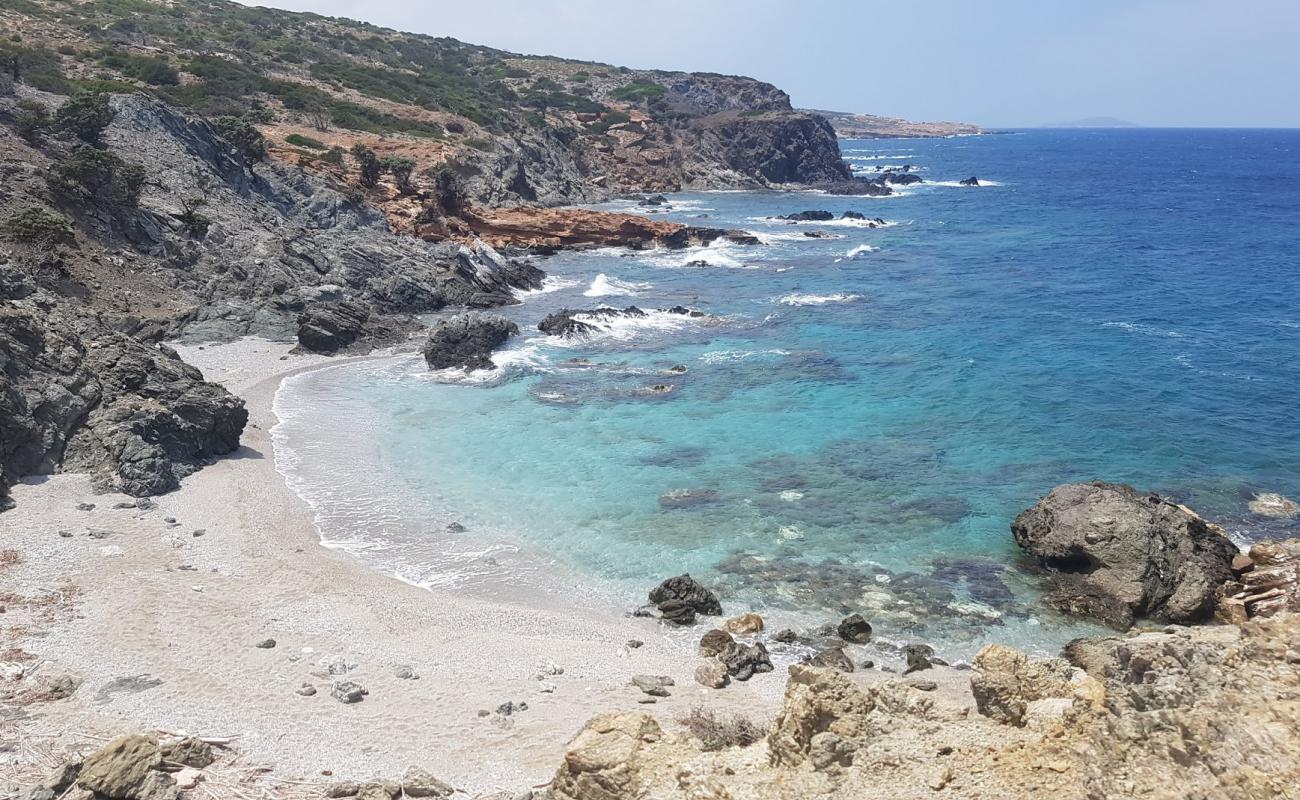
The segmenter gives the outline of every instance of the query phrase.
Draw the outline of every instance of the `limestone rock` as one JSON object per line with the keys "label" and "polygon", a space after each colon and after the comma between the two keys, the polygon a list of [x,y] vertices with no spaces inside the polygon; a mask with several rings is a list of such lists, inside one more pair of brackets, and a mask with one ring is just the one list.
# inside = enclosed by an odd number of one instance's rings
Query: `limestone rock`
{"label": "limestone rock", "polygon": [[751,634],[763,631],[765,624],[763,619],[758,613],[746,612],[730,618],[725,623],[725,628],[733,634]]}
{"label": "limestone rock", "polygon": [[695,681],[704,686],[716,689],[726,687],[730,682],[730,677],[726,665],[716,657],[710,657],[701,660],[697,665],[694,674]]}
{"label": "limestone rock", "polygon": [[78,785],[114,800],[176,800],[178,793],[173,778],[159,770],[163,761],[157,741],[143,735],[134,734],[116,737],[98,751],[86,758],[77,780]]}
{"label": "limestone rock", "polygon": [[875,707],[875,699],[851,684],[842,674],[833,670],[794,665],[790,669],[783,706],[767,739],[770,757],[774,765],[799,766],[809,757],[813,738],[820,733],[828,732],[842,738],[855,741],[866,737],[870,731],[868,716]]}
{"label": "limestone rock", "polygon": [[840,672],[851,673],[855,671],[855,666],[852,660],[845,652],[841,646],[820,651],[813,655],[809,662],[813,667],[821,667],[834,669]]}
{"label": "limestone rock", "polygon": [[407,797],[420,798],[446,798],[451,796],[455,790],[447,784],[436,778],[426,771],[416,767],[412,767],[407,770],[402,780],[402,791]]}
{"label": "limestone rock", "polygon": [[704,634],[700,641],[698,648],[698,655],[703,658],[707,658],[717,656],[725,651],[735,644],[734,638],[726,631],[719,629],[713,629]]}
{"label": "limestone rock", "polygon": [[1237,549],[1222,531],[1187,509],[1154,495],[1141,495],[1129,486],[1097,482],[1059,486],[1032,508],[1020,514],[1011,525],[1017,544],[1047,567],[1057,585],[1047,599],[1059,609],[1072,613],[1097,617],[1120,628],[1127,628],[1137,616],[1178,623],[1206,621],[1213,613],[1222,585],[1232,577],[1230,566]]}
{"label": "limestone rock", "polygon": [[1015,725],[1024,725],[1031,703],[1045,699],[1060,698],[1089,707],[1099,705],[1103,698],[1101,686],[1096,679],[1077,669],[1063,659],[1049,659],[1033,660],[1014,648],[996,644],[985,646],[974,659],[971,686],[979,713],[999,722]]}
{"label": "limestone rock", "polygon": [[1280,519],[1289,519],[1300,516],[1300,503],[1276,493],[1262,493],[1256,495],[1248,504],[1249,510],[1253,513],[1264,516]]}
{"label": "limestone rock", "polygon": [[195,737],[187,737],[161,745],[160,752],[164,768],[188,767],[202,769],[211,765],[215,760],[211,745]]}
{"label": "limestone rock", "polygon": [[609,713],[591,719],[570,745],[552,784],[556,797],[565,800],[639,800],[645,797],[649,777],[641,773],[650,759],[648,751],[665,736],[663,732],[651,716],[637,713]]}

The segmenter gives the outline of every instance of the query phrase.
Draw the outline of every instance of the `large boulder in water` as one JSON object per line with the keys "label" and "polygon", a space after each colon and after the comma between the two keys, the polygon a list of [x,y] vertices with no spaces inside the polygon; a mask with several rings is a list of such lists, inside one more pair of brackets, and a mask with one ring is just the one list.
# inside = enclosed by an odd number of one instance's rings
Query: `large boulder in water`
{"label": "large boulder in water", "polygon": [[520,332],[516,324],[498,315],[468,312],[441,322],[431,333],[423,348],[423,355],[431,369],[462,368],[466,370],[491,369],[495,367],[490,357],[493,351],[504,344],[510,337]]}
{"label": "large boulder in water", "polygon": [[1069,613],[1095,617],[1117,627],[1128,628],[1137,616],[1177,623],[1201,622],[1211,618],[1223,584],[1232,578],[1231,563],[1238,550],[1219,527],[1209,523],[1185,507],[1151,494],[1142,494],[1127,485],[1093,482],[1058,486],[1032,508],[1021,513],[1010,526],[1018,545],[1050,571],[1058,586],[1047,597],[1050,604]]}
{"label": "large boulder in water", "polygon": [[722,607],[716,595],[693,579],[688,573],[665,580],[648,594],[650,602],[661,608],[670,604],[680,604],[690,608],[697,614],[716,616],[722,615]]}

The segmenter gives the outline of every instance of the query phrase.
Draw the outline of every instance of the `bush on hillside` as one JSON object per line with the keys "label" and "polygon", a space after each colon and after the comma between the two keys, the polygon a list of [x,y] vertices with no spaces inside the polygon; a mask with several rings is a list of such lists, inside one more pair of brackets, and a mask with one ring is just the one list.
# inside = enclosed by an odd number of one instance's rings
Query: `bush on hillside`
{"label": "bush on hillside", "polygon": [[50,128],[52,124],[52,119],[45,105],[36,100],[24,100],[19,102],[15,118],[14,127],[19,136],[30,143],[36,143]]}
{"label": "bush on hillside", "polygon": [[48,247],[55,244],[72,242],[74,238],[73,230],[67,220],[63,216],[39,207],[32,207],[23,210],[9,218],[4,225],[5,234],[11,241],[43,247]]}
{"label": "bush on hillside", "polygon": [[102,134],[115,117],[115,113],[109,105],[109,95],[102,93],[89,92],[77,95],[67,101],[57,109],[55,116],[55,124],[58,129],[72,134],[91,145],[100,146],[102,139]]}
{"label": "bush on hillside", "polygon": [[295,133],[285,136],[285,142],[291,145],[316,150],[325,150],[328,146],[319,140],[311,137]]}
{"label": "bush on hillside", "polygon": [[138,206],[140,194],[146,175],[144,167],[137,163],[127,162],[110,152],[90,147],[81,147],[69,158],[56,161],[51,165],[47,174],[47,183],[56,196],[67,201],[90,204],[115,212],[122,209],[133,209]]}
{"label": "bush on hillside", "polygon": [[382,173],[380,162],[373,150],[360,144],[356,144],[351,149],[351,153],[358,163],[361,183],[368,188],[375,188]]}
{"label": "bush on hillside", "polygon": [[245,166],[249,168],[266,158],[266,143],[263,135],[249,120],[232,117],[223,117],[215,120],[215,125],[223,138],[233,147]]}

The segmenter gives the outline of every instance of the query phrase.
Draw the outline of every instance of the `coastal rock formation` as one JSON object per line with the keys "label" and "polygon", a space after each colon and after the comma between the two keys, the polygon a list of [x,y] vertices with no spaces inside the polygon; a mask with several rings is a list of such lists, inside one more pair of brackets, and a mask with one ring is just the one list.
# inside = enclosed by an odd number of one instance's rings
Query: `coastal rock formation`
{"label": "coastal rock formation", "polygon": [[649,593],[650,603],[654,605],[666,620],[682,624],[692,624],[696,615],[719,616],[723,613],[721,604],[714,593],[696,581],[688,573],[667,579]]}
{"label": "coastal rock formation", "polygon": [[1011,527],[1017,544],[1046,568],[1056,584],[1046,601],[1065,612],[1096,617],[1116,627],[1128,628],[1138,616],[1180,623],[1205,621],[1212,615],[1223,586],[1232,577],[1230,566],[1238,550],[1222,531],[1187,509],[1151,494],[1143,495],[1128,486],[1097,482],[1062,485],[1016,518]]}
{"label": "coastal rock formation", "polygon": [[1220,602],[1220,617],[1226,609],[1240,608],[1240,614],[1233,616],[1229,610],[1227,621],[1242,621],[1247,618],[1275,616],[1286,613],[1300,613],[1300,539],[1293,538],[1284,541],[1262,540],[1253,544],[1243,564],[1235,570],[1238,574],[1235,581],[1227,586],[1227,595]]}
{"label": "coastal rock formation", "polygon": [[1300,516],[1300,503],[1277,493],[1261,493],[1252,498],[1248,505],[1250,512],[1263,516],[1281,519],[1289,519]]}
{"label": "coastal rock formation", "polygon": [[50,473],[59,468],[91,472],[98,487],[142,497],[176,489],[181,479],[218,456],[235,451],[248,416],[243,401],[203,377],[168,348],[148,344],[106,327],[95,318],[62,312],[48,293],[42,291],[0,307],[0,395],[6,399],[0,412],[0,455],[3,459],[3,486],[22,475]]}
{"label": "coastal rock formation", "polygon": [[665,734],[656,721],[646,714],[626,713],[610,713],[591,719],[570,745],[552,783],[551,794],[555,800],[617,800],[646,797],[647,775],[659,762],[654,757],[655,745],[665,740]]}
{"label": "coastal rock formation", "polygon": [[325,354],[334,354],[346,349],[366,335],[369,344],[396,338],[397,334],[391,327],[372,323],[370,310],[360,303],[343,301],[334,303],[320,303],[309,306],[298,318],[298,330],[296,336],[300,349],[309,352]]}
{"label": "coastal rock formation", "polygon": [[842,139],[910,138],[933,138],[955,136],[976,135],[984,133],[979,126],[967,123],[941,122],[916,122],[895,118],[846,112],[808,110],[808,112],[825,117],[832,126],[837,136]]}
{"label": "coastal rock formation", "polygon": [[976,187],[981,185],[979,180],[976,176],[972,176],[958,182],[963,186]]}
{"label": "coastal rock formation", "polygon": [[824,210],[807,210],[777,217],[779,219],[791,221],[828,221],[834,219],[834,213]]}
{"label": "coastal rock formation", "polygon": [[984,647],[976,656],[971,687],[979,713],[999,722],[1015,725],[1024,724],[1030,703],[1058,697],[1087,705],[1099,705],[1104,695],[1101,685],[1086,673],[1062,659],[1030,660],[1024,653],[1009,647],[995,644]]}
{"label": "coastal rock formation", "polygon": [[474,312],[468,312],[440,322],[431,332],[422,350],[426,362],[431,369],[461,368],[467,371],[496,368],[490,357],[493,351],[505,344],[510,337],[519,333],[517,324],[497,315]]}
{"label": "coastal rock formation", "polygon": [[118,736],[102,748],[86,758],[77,778],[78,785],[100,796],[114,800],[176,800],[179,795],[173,777],[161,771],[163,761],[157,741],[140,734]]}

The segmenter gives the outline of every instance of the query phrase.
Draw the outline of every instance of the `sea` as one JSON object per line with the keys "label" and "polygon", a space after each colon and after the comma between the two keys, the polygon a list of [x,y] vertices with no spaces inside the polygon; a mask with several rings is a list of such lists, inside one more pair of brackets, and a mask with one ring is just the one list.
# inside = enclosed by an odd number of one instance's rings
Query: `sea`
{"label": "sea", "polygon": [[[431,372],[417,353],[343,363],[288,379],[276,398],[277,467],[315,511],[322,540],[412,584],[503,597],[551,597],[629,611],[663,578],[686,572],[717,590],[728,613],[759,610],[770,628],[809,629],[856,611],[872,622],[882,657],[906,643],[925,642],[954,663],[967,660],[986,642],[1004,642],[1044,655],[1099,628],[1042,607],[1042,576],[1018,554],[1008,526],[1058,483],[1102,479],[1162,493],[1223,524],[1238,542],[1300,534],[1300,524],[1253,516],[1246,505],[1258,491],[1300,496],[1300,130],[1130,130],[1032,130],[943,139],[842,141],[843,156],[859,175],[906,167],[924,180],[877,199],[804,192],[698,192],[667,195],[662,207],[625,200],[597,206],[700,226],[744,229],[762,242],[670,250],[565,252],[539,261],[547,282],[502,312],[523,330],[496,358],[496,370]],[[537,323],[553,310],[642,308],[644,316],[592,321],[595,332],[571,339],[544,336]],[[777,217],[807,210],[831,211],[832,221],[790,222]],[[668,313],[676,305],[702,312],[698,317]]]}

